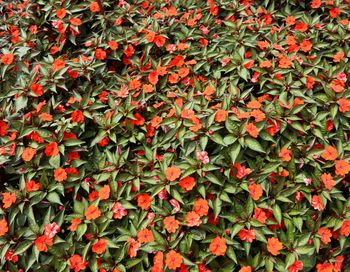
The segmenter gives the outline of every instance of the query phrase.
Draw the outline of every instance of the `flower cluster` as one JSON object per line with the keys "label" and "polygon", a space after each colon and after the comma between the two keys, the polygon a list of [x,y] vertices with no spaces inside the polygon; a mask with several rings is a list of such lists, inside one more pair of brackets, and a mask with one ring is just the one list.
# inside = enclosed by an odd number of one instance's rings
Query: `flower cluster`
{"label": "flower cluster", "polygon": [[93,271],[104,272],[149,271],[153,272],[268,271],[294,272],[303,271],[332,272],[349,271],[350,236],[350,95],[349,80],[350,0],[274,1],[242,0],[87,0],[26,0],[0,2],[0,271]]}

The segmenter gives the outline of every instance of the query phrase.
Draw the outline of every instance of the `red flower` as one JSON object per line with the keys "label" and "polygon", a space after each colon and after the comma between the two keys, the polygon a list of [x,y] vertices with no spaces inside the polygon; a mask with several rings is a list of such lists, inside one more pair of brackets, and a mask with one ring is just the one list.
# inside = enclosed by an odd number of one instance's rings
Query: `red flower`
{"label": "red flower", "polygon": [[298,272],[298,271],[303,269],[303,263],[300,261],[296,261],[288,268],[288,272]]}
{"label": "red flower", "polygon": [[75,111],[71,113],[73,114],[71,115],[72,119],[73,122],[77,122],[84,123],[84,116],[82,111],[78,110]]}
{"label": "red flower", "polygon": [[107,247],[107,241],[105,239],[101,239],[97,241],[92,247],[92,252],[93,252],[97,254],[103,254],[105,251]]}
{"label": "red flower", "polygon": [[238,233],[239,237],[242,241],[245,241],[249,243],[252,243],[255,238],[255,231],[253,230],[246,230],[244,229],[242,230]]}
{"label": "red flower", "polygon": [[139,207],[144,210],[148,210],[149,209],[151,205],[152,199],[148,194],[141,194],[137,196],[137,202]]}
{"label": "red flower", "polygon": [[2,120],[0,120],[0,136],[5,136],[7,132],[8,126],[6,122]]}
{"label": "red flower", "polygon": [[95,54],[95,58],[99,60],[104,60],[106,57],[107,56],[106,51],[102,50],[104,49],[99,48],[97,50],[96,48]]}
{"label": "red flower", "polygon": [[50,238],[44,235],[40,236],[35,240],[35,245],[39,251],[47,252],[48,250],[48,246],[52,246],[53,245],[53,241],[52,238]]}
{"label": "red flower", "polygon": [[11,53],[7,53],[9,54],[4,54],[1,56],[1,60],[2,64],[8,65],[12,64],[14,59],[14,55]]}
{"label": "red flower", "polygon": [[76,254],[69,259],[69,264],[70,264],[69,268],[72,269],[74,269],[75,272],[77,272],[81,270],[85,270],[87,264],[80,255]]}
{"label": "red flower", "polygon": [[27,181],[25,184],[26,191],[29,193],[29,192],[36,191],[40,190],[40,183],[37,183],[33,180],[29,180],[31,181]]}
{"label": "red flower", "polygon": [[37,83],[33,83],[30,88],[33,93],[38,96],[40,96],[44,93],[44,89],[42,85],[41,87],[41,85]]}

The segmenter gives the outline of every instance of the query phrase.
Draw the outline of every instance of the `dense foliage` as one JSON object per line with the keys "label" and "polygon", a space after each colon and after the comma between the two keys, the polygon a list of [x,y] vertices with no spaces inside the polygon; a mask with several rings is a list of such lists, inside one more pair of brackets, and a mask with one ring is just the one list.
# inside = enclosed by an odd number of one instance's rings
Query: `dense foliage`
{"label": "dense foliage", "polygon": [[349,271],[350,197],[350,90],[348,81],[350,45],[350,0],[277,1],[231,0],[103,0],[99,1],[57,0],[30,0],[0,1],[0,207],[0,271],[153,271],[225,271],[286,271],[291,272],[306,271],[329,272]]}

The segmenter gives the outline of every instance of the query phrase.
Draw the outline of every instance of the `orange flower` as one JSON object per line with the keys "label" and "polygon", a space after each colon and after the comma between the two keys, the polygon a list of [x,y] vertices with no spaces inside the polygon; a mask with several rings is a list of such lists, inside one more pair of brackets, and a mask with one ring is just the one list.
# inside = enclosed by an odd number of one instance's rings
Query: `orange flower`
{"label": "orange flower", "polygon": [[95,219],[101,216],[101,212],[99,208],[96,206],[92,205],[90,206],[86,209],[85,214],[84,214],[87,220]]}
{"label": "orange flower", "polygon": [[347,161],[343,160],[338,160],[337,162],[336,160],[335,169],[335,173],[339,176],[344,176],[350,172],[350,165]]}
{"label": "orange flower", "polygon": [[129,90],[139,90],[141,87],[141,81],[137,79],[134,79],[130,81],[129,84]]}
{"label": "orange flower", "polygon": [[99,195],[100,200],[102,200],[109,199],[110,195],[110,186],[108,185],[104,185],[99,191],[98,195]]}
{"label": "orange flower", "polygon": [[43,236],[39,236],[35,241],[35,245],[39,251],[47,252],[48,250],[48,246],[52,246],[53,244],[53,239],[48,237],[49,236],[41,235]]}
{"label": "orange flower", "polygon": [[280,156],[281,160],[287,162],[291,160],[292,156],[292,152],[286,148],[284,146],[279,153],[279,158]]}
{"label": "orange flower", "polygon": [[16,201],[16,193],[11,193],[7,192],[2,194],[3,196],[3,197],[2,201],[4,205],[3,207],[6,208],[10,208]]}
{"label": "orange flower", "polygon": [[193,189],[195,185],[195,183],[196,183],[194,178],[190,176],[188,176],[180,180],[179,185],[185,192],[187,192]]}
{"label": "orange flower", "polygon": [[266,61],[262,61],[259,65],[260,68],[269,68],[273,65],[272,64],[270,60],[264,60]]}
{"label": "orange flower", "polygon": [[252,270],[251,271],[251,266],[243,266],[245,267],[241,267],[241,269],[237,272],[251,272]]}
{"label": "orange flower", "polygon": [[226,252],[227,248],[226,241],[223,237],[217,236],[217,237],[213,239],[209,246],[209,249],[212,254],[216,256],[224,256]]}
{"label": "orange flower", "polygon": [[28,161],[27,162],[32,160],[36,153],[36,149],[30,147],[26,147],[21,156],[24,161]]}
{"label": "orange flower", "polygon": [[248,230],[242,229],[244,230],[239,231],[238,236],[239,234],[239,238],[243,241],[245,241],[249,243],[252,243],[255,238],[255,231],[253,230]]}
{"label": "orange flower", "polygon": [[312,46],[312,44],[309,40],[305,40],[300,43],[300,47],[303,52],[307,52],[311,50]]}
{"label": "orange flower", "polygon": [[1,56],[1,60],[2,64],[8,65],[12,64],[14,59],[14,55],[11,53],[7,53],[9,54],[4,54]]}
{"label": "orange flower", "polygon": [[312,201],[311,204],[314,209],[321,211],[323,211],[325,207],[324,206],[324,205],[320,196],[315,195],[312,197]]}
{"label": "orange flower", "polygon": [[349,236],[350,232],[350,220],[346,220],[344,221],[343,222],[342,227],[340,229],[340,234],[344,236]]}
{"label": "orange flower", "polygon": [[262,105],[261,104],[258,100],[251,100],[253,101],[249,101],[247,105],[247,108],[252,109],[260,109]]}
{"label": "orange flower", "polygon": [[337,93],[338,93],[342,92],[345,88],[345,84],[342,80],[336,79],[332,80],[332,81],[330,86],[333,91]]}
{"label": "orange flower", "polygon": [[162,251],[158,251],[155,255],[153,261],[153,267],[151,268],[151,272],[163,272],[164,270],[164,255]]}
{"label": "orange flower", "polygon": [[138,204],[139,207],[144,210],[148,210],[149,209],[151,205],[152,199],[148,194],[141,194],[137,196],[137,200]]}
{"label": "orange flower", "polygon": [[201,199],[196,200],[194,203],[194,211],[200,216],[206,216],[208,213],[209,208],[207,200],[201,198]]}
{"label": "orange flower", "polygon": [[299,261],[295,261],[288,269],[288,272],[298,272],[298,271],[303,269],[303,262]]}
{"label": "orange flower", "polygon": [[257,220],[261,223],[265,224],[266,220],[267,220],[267,216],[265,212],[262,208],[254,208],[254,213],[253,218]]}
{"label": "orange flower", "polygon": [[59,19],[63,19],[66,15],[66,10],[64,8],[60,8],[62,9],[58,9],[56,12],[56,15]]}
{"label": "orange flower", "polygon": [[65,170],[62,168],[60,167],[55,170],[54,171],[54,175],[55,181],[61,182],[66,180],[67,178],[67,174]]}
{"label": "orange flower", "polygon": [[288,57],[284,56],[283,56],[279,58],[279,62],[278,67],[281,68],[290,68],[292,64],[292,62]]}
{"label": "orange flower", "polygon": [[54,71],[58,71],[64,68],[65,67],[65,63],[64,60],[60,59],[56,59],[52,64],[52,68]]}
{"label": "orange flower", "polygon": [[91,2],[89,6],[91,12],[92,12],[96,13],[101,11],[99,4],[96,2]]}
{"label": "orange flower", "polygon": [[118,48],[119,46],[117,42],[115,41],[109,41],[108,44],[109,48],[113,50],[119,49]]}
{"label": "orange flower", "polygon": [[326,173],[324,173],[321,175],[321,179],[323,183],[326,188],[326,189],[331,190],[335,186],[335,182],[330,174]]}
{"label": "orange flower", "polygon": [[174,270],[180,267],[182,263],[182,256],[180,254],[173,250],[172,250],[166,254],[166,258],[165,262],[168,268]]}
{"label": "orange flower", "polygon": [[226,121],[226,120],[228,116],[228,112],[226,110],[220,109],[222,110],[218,110],[215,115],[214,120],[217,122],[222,122]]}
{"label": "orange flower", "polygon": [[74,269],[75,272],[79,272],[81,270],[85,270],[87,264],[80,255],[76,254],[69,259],[69,267],[70,269]]}
{"label": "orange flower", "polygon": [[189,69],[185,67],[183,67],[179,69],[178,73],[181,78],[185,78],[189,73]]}
{"label": "orange flower", "polygon": [[251,196],[254,201],[256,201],[260,199],[260,198],[263,194],[263,190],[261,185],[259,184],[252,184],[248,185],[248,188]]}
{"label": "orange flower", "polygon": [[77,18],[71,18],[70,21],[71,24],[75,26],[80,26],[82,23],[81,19]]}
{"label": "orange flower", "polygon": [[52,115],[48,113],[42,112],[44,113],[39,114],[38,117],[42,120],[48,122],[52,121],[53,119]]}
{"label": "orange flower", "polygon": [[71,231],[76,231],[76,230],[78,226],[82,221],[80,218],[75,218],[71,220],[71,225],[68,229]]}
{"label": "orange flower", "polygon": [[179,226],[179,221],[174,218],[170,216],[169,216],[164,219],[164,226],[166,230],[170,233],[175,233]]}
{"label": "orange flower", "polygon": [[143,243],[153,242],[154,241],[154,237],[152,231],[147,229],[147,228],[144,229],[138,232],[137,236],[138,238],[138,242],[142,244]]}
{"label": "orange flower", "polygon": [[350,100],[344,98],[340,98],[338,101],[339,107],[339,111],[343,113],[346,112],[350,111]]}
{"label": "orange flower", "polygon": [[144,84],[143,86],[142,84],[143,91],[146,93],[152,93],[154,90],[153,86],[150,84]]}
{"label": "orange flower", "polygon": [[0,219],[0,237],[5,235],[8,231],[8,224],[5,218],[4,217],[1,221]]}
{"label": "orange flower", "polygon": [[156,32],[152,31],[149,31],[146,35],[146,37],[145,37],[148,42],[153,42],[156,36]]}
{"label": "orange flower", "polygon": [[102,254],[106,251],[107,245],[107,241],[105,239],[101,239],[97,241],[92,247],[92,252],[96,253],[97,254]]}
{"label": "orange flower", "polygon": [[321,157],[326,160],[331,160],[331,161],[335,160],[338,156],[337,150],[333,147],[331,146],[327,146],[323,152],[322,151]]}
{"label": "orange flower", "polygon": [[104,60],[106,57],[107,56],[106,51],[102,50],[104,49],[99,48],[97,50],[96,48],[95,55],[94,53],[96,59],[100,60]]}
{"label": "orange flower", "polygon": [[171,166],[173,167],[168,167],[166,171],[166,176],[167,180],[172,181],[173,181],[179,178],[181,174],[181,169],[175,166]]}
{"label": "orange flower", "polygon": [[271,237],[273,238],[268,238],[267,244],[267,248],[268,252],[275,256],[279,255],[280,253],[279,251],[283,248],[283,244],[280,242],[278,238],[277,238]]}
{"label": "orange flower", "polygon": [[84,119],[85,119],[82,111],[78,110],[77,110],[73,112],[72,111],[71,118],[73,119],[71,119],[73,122],[84,123]]}
{"label": "orange flower", "polygon": [[326,263],[322,264],[317,264],[316,268],[317,270],[317,272],[333,272],[333,265],[329,263]]}
{"label": "orange flower", "polygon": [[155,128],[158,128],[163,119],[163,118],[159,116],[155,116],[150,122],[151,126]]}
{"label": "orange flower", "polygon": [[33,191],[37,191],[40,190],[40,183],[36,183],[34,180],[30,180],[30,181],[25,182],[25,186],[26,190],[28,193]]}
{"label": "orange flower", "polygon": [[321,237],[321,241],[325,244],[329,244],[327,243],[331,242],[332,233],[331,232],[328,228],[320,228],[318,229],[318,233]]}
{"label": "orange flower", "polygon": [[45,155],[49,157],[49,156],[53,157],[59,154],[58,144],[55,142],[51,142],[53,143],[49,143],[45,148],[45,152],[44,150]]}
{"label": "orange flower", "polygon": [[128,241],[129,245],[128,251],[128,255],[131,257],[135,257],[137,256],[137,252],[140,246],[140,242],[139,244],[134,238],[130,238]]}
{"label": "orange flower", "polygon": [[202,222],[199,215],[196,212],[192,211],[190,212],[188,212],[186,216],[186,221],[187,225],[191,227],[194,226],[199,226]]}
{"label": "orange flower", "polygon": [[251,123],[247,123],[245,126],[246,131],[250,134],[249,135],[255,138],[257,138],[259,134],[259,130],[258,129],[254,124],[250,122]]}
{"label": "orange flower", "polygon": [[339,62],[345,57],[345,53],[341,51],[339,52],[338,52],[334,55],[333,56],[333,62]]}

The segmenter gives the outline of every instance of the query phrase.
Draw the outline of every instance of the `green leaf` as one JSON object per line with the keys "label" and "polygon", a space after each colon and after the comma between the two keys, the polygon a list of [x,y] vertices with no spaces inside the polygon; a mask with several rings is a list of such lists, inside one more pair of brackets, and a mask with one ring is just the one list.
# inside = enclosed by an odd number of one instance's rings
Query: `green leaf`
{"label": "green leaf", "polygon": [[250,137],[246,137],[248,138],[245,138],[245,145],[252,150],[263,153],[265,153],[265,151],[261,145],[257,140]]}

